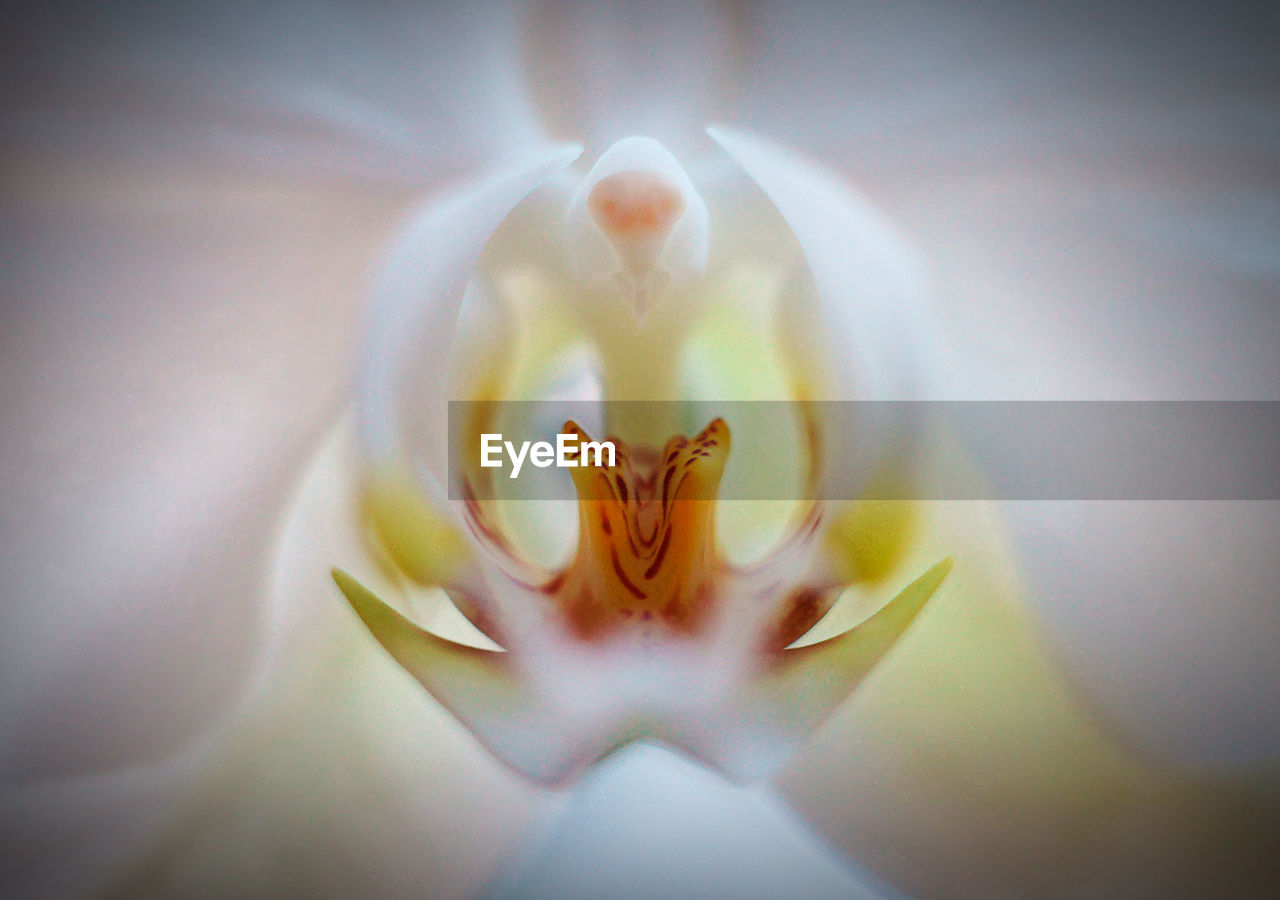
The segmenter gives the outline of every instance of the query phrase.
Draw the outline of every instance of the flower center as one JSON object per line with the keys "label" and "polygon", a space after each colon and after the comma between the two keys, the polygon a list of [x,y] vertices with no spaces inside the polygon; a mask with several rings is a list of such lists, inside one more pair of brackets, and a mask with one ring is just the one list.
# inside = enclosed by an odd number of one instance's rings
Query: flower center
{"label": "flower center", "polygon": [[[730,445],[728,427],[718,418],[694,438],[672,437],[659,455],[615,440],[617,455],[615,466],[572,469],[579,505],[580,538],[574,561],[542,588],[560,607],[574,632],[583,639],[596,639],[626,628],[644,634],[662,632],[692,635],[706,622],[717,601],[714,585],[722,565],[714,535],[715,501]],[[587,435],[570,421],[563,431],[585,441]]]}

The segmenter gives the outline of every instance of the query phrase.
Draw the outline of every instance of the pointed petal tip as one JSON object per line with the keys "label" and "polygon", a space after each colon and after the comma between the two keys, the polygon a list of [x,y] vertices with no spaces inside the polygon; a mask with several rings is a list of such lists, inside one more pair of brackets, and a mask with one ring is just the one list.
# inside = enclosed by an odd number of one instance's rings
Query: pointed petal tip
{"label": "pointed petal tip", "polygon": [[887,620],[900,632],[905,630],[934,595],[954,566],[954,557],[946,557],[934,565],[904,588],[888,605],[867,622],[873,622],[883,616]]}
{"label": "pointed petal tip", "polygon": [[745,139],[748,140],[752,139],[751,135],[741,130],[725,124],[710,124],[705,129],[705,133],[723,149],[729,150],[728,144],[735,144]]}
{"label": "pointed petal tip", "polygon": [[877,645],[869,654],[870,660],[878,660],[914,621],[925,606],[934,596],[954,565],[954,557],[945,557],[906,586],[883,607],[864,621],[837,635],[817,643],[784,651],[784,656],[794,659],[813,654],[820,649],[859,643]]}
{"label": "pointed petal tip", "polygon": [[400,657],[392,640],[420,630],[388,605],[351,575],[335,567],[330,573],[352,609],[362,621],[375,639],[396,657]]}
{"label": "pointed petal tip", "polygon": [[585,149],[583,145],[572,143],[555,144],[552,149],[552,159],[567,166],[575,161],[581,156]]}
{"label": "pointed petal tip", "polygon": [[373,630],[370,624],[370,616],[382,602],[351,575],[341,569],[334,567],[329,572],[348,603],[360,618]]}
{"label": "pointed petal tip", "polygon": [[902,590],[890,606],[901,601],[903,606],[912,606],[916,610],[909,615],[912,619],[934,595],[954,566],[954,558],[949,556],[936,563]]}

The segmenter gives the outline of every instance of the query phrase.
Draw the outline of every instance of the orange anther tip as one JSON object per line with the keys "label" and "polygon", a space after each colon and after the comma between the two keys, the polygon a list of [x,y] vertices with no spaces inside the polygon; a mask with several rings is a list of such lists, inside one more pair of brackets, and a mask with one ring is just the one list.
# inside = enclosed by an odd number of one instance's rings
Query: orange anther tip
{"label": "orange anther tip", "polygon": [[588,197],[588,209],[592,218],[606,234],[616,237],[642,237],[662,235],[670,231],[684,210],[685,202],[680,190],[666,177],[652,171],[624,171],[605,177],[593,187]]}

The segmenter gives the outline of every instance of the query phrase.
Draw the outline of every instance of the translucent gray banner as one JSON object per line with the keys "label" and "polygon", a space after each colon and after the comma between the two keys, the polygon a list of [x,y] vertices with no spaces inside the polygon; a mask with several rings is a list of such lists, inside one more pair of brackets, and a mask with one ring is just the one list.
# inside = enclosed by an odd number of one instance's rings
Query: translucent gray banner
{"label": "translucent gray banner", "polygon": [[[450,496],[457,500],[478,494],[516,499],[572,499],[572,475],[542,453],[533,465],[536,442],[555,446],[562,424],[574,421],[597,442],[613,437],[627,444],[637,465],[658,464],[667,437],[695,435],[715,418],[727,422],[732,442],[719,495],[724,500],[886,499],[977,500],[1280,500],[1280,401],[949,402],[581,402],[450,402]],[[490,466],[479,467],[480,434],[502,435],[488,440]],[[505,446],[509,442],[517,455],[526,441],[531,448],[518,472]]]}

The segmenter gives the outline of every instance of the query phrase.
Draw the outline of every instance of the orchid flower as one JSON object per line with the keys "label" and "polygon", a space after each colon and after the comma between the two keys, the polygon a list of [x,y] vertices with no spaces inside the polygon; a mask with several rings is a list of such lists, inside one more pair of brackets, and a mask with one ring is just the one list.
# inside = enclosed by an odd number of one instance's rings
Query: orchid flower
{"label": "orchid flower", "polygon": [[[383,646],[502,759],[534,779],[555,784],[632,739],[657,736],[737,777],[758,777],[775,769],[891,647],[943,580],[950,561],[931,567],[867,622],[815,645],[790,649],[826,614],[843,587],[889,569],[892,559],[867,558],[868,532],[893,532],[881,556],[892,557],[905,533],[896,511],[869,516],[854,503],[812,503],[796,515],[777,547],[748,567],[731,564],[717,535],[717,495],[731,451],[734,425],[716,417],[694,436],[664,433],[664,409],[629,405],[676,395],[694,328],[717,293],[730,297],[728,316],[747,319],[742,286],[763,281],[782,295],[779,325],[809,351],[778,376],[798,402],[903,390],[912,380],[912,324],[924,318],[890,241],[862,246],[877,224],[839,181],[748,135],[716,130],[711,135],[778,208],[772,221],[721,187],[725,208],[708,205],[678,161],[653,138],[629,137],[607,149],[570,193],[541,190],[579,151],[565,149],[424,211],[407,231],[378,279],[362,420],[370,461],[368,512],[382,549],[407,579],[447,590],[467,617],[507,652],[463,646],[413,625],[342,571],[335,576],[347,598]],[[562,566],[541,569],[522,556],[500,518],[491,484],[478,469],[455,476],[466,501],[447,501],[444,457],[429,455],[447,429],[443,398],[451,369],[467,372],[466,400],[513,399],[509,368],[551,368],[512,339],[482,345],[487,362],[451,360],[467,292],[505,295],[505,303],[560,307],[523,312],[531,328],[548,329],[557,312],[575,319],[597,352],[609,434],[624,435],[614,466],[574,470],[578,501],[576,548]],[[821,483],[843,479],[875,450],[832,428],[811,407],[796,425],[807,438],[805,476]],[[496,430],[493,413],[477,413],[453,437],[474,460],[480,430]],[[788,222],[817,289],[807,294],[789,259]],[[830,394],[818,383],[815,333],[829,337]],[[732,247],[715,226],[736,214],[753,240]],[[470,277],[483,250],[483,281]],[[415,438],[426,446],[415,459],[407,456]],[[564,427],[576,439],[587,435],[571,422]],[[761,243],[777,248],[769,259],[757,251]]]}
{"label": "orchid flower", "polygon": [[[744,502],[716,502],[716,532],[671,559],[705,573],[724,596],[650,655],[634,653],[618,594],[601,589],[612,626],[566,631],[564,599],[510,583],[515,566],[608,586],[603,525],[571,518],[532,536],[519,504],[481,496],[477,513],[451,500],[440,417],[445,399],[539,397],[566,372],[604,397],[755,399],[814,397],[1274,399],[1276,393],[1274,24],[1263,13],[1214,7],[1031,9],[681,4],[479,4],[453,10],[345,8],[334,4],[120,10],[50,8],[9,14],[0,125],[5,140],[0,563],[9,597],[0,634],[0,814],[6,894],[364,893],[463,896],[483,890],[563,801],[520,774],[568,780],[618,741],[655,734],[733,775],[758,775],[829,844],[892,883],[925,895],[1262,891],[1274,883],[1275,780],[1262,765],[1280,751],[1274,503],[918,504],[902,519],[826,506],[758,515]],[[768,471],[743,461],[768,443],[727,421],[728,441],[695,464],[726,479]],[[708,422],[612,423],[637,462]],[[636,234],[603,205],[677,199]],[[716,683],[689,683],[686,709],[654,701],[672,674],[697,668]],[[824,648],[844,655],[830,684],[789,685]],[[471,530],[493,515],[518,553],[496,553]],[[583,562],[542,553],[547,536],[581,535]],[[593,173],[591,168],[646,135],[644,160]],[[585,486],[583,505],[630,524],[626,506]],[[677,345],[691,348],[701,381],[663,369]],[[760,589],[737,573],[755,558],[787,589]],[[814,478],[870,478],[823,452]],[[629,336],[646,330],[661,352],[626,359]],[[793,559],[768,555],[808,515]],[[774,538],[735,558],[733,542],[760,529]],[[825,617],[797,646],[779,645],[830,603]],[[763,646],[754,640],[794,607],[798,618]],[[802,472],[810,451],[798,442],[782,464]],[[577,863],[587,841],[551,843]],[[869,437],[822,432],[821,447]],[[901,635],[856,693],[858,675]],[[782,337],[759,313],[781,308]],[[876,439],[858,465],[891,451]],[[786,605],[818,587],[816,607]],[[357,613],[334,591],[332,566]]]}

